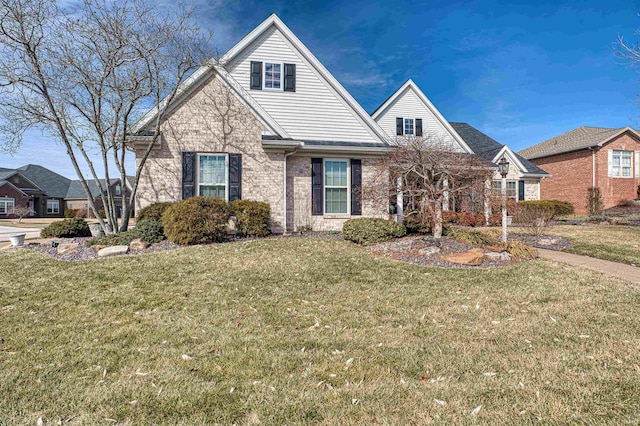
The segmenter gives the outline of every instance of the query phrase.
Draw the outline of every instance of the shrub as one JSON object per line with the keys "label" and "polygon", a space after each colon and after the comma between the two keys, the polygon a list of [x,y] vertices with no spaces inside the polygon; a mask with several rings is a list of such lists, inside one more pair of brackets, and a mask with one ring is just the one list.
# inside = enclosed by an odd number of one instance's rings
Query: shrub
{"label": "shrub", "polygon": [[262,237],[270,234],[270,222],[271,214],[270,205],[265,202],[246,200],[236,200],[229,203],[230,213],[236,217],[236,227],[237,233],[241,236]]}
{"label": "shrub", "polygon": [[154,243],[159,242],[165,239],[164,230],[162,223],[158,221],[150,219],[145,219],[137,221],[136,226],[130,232],[138,238],[140,238],[148,243]]}
{"label": "shrub", "polygon": [[538,257],[538,251],[534,248],[528,245],[520,240],[511,240],[504,246],[508,253],[517,258],[526,260],[529,259],[533,259]]}
{"label": "shrub", "polygon": [[85,218],[89,217],[89,215],[90,209],[74,209],[75,213],[75,218]]}
{"label": "shrub", "polygon": [[404,236],[406,232],[405,226],[399,223],[379,218],[357,218],[346,221],[343,227],[343,235],[344,239],[363,245],[370,245],[386,241],[395,238]]}
{"label": "shrub", "polygon": [[525,210],[529,208],[541,208],[550,210],[553,218],[569,215],[574,213],[574,206],[570,203],[565,201],[557,200],[532,200],[530,201],[522,201],[518,203],[518,213],[521,213],[523,209]]}
{"label": "shrub", "polygon": [[99,208],[98,213],[102,218],[106,218],[106,213],[104,209],[100,209]]}
{"label": "shrub", "polygon": [[205,244],[225,241],[227,234],[227,228],[230,217],[229,207],[225,201],[219,199],[199,196],[190,198],[174,203],[168,207],[162,216],[165,236],[171,241],[181,245]]}
{"label": "shrub", "polygon": [[408,234],[432,234],[432,225],[430,216],[425,221],[417,211],[408,215],[407,214],[403,220],[403,223]]}
{"label": "shrub", "polygon": [[67,218],[75,218],[76,216],[76,209],[65,209],[64,213],[64,217]]}
{"label": "shrub", "polygon": [[460,241],[476,245],[489,245],[497,243],[489,236],[476,230],[471,230],[451,229],[448,235],[449,236],[459,241]]}
{"label": "shrub", "polygon": [[74,218],[72,219],[66,219],[52,223],[41,231],[41,237],[46,238],[63,238],[86,237],[91,235],[88,224],[84,219]]}
{"label": "shrub", "polygon": [[156,221],[162,223],[162,216],[168,207],[174,203],[172,202],[158,202],[145,207],[136,213],[136,220],[140,221],[148,219]]}
{"label": "shrub", "polygon": [[587,189],[587,210],[590,216],[598,216],[603,211],[604,205],[602,195],[600,189],[597,187],[592,187]]}
{"label": "shrub", "polygon": [[99,245],[109,246],[124,245],[129,245],[135,238],[140,238],[133,230],[129,230],[129,231],[117,233],[118,234],[110,234],[98,237],[94,237],[86,242],[86,246]]}

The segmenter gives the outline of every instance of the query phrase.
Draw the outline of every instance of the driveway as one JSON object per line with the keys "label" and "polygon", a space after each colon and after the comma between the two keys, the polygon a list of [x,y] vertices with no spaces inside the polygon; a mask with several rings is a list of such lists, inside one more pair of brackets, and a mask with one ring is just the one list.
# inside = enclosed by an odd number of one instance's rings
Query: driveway
{"label": "driveway", "polygon": [[21,228],[6,226],[0,226],[0,241],[9,241],[9,236],[13,234],[20,233],[26,233],[26,239],[39,238],[41,229],[37,228]]}

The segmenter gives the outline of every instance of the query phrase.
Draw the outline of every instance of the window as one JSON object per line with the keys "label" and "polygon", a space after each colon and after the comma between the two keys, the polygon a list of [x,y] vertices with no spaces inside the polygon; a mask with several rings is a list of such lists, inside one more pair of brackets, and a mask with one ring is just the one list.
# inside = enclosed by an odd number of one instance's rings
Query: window
{"label": "window", "polygon": [[345,160],[325,160],[324,165],[325,169],[324,174],[325,180],[324,184],[325,196],[325,213],[330,214],[348,214],[349,197],[348,184],[348,162]]}
{"label": "window", "polygon": [[59,209],[59,200],[55,199],[48,199],[47,202],[47,214],[59,214],[60,210]]}
{"label": "window", "polygon": [[633,151],[613,150],[611,157],[610,171],[610,175],[614,177],[632,177],[632,165]]}
{"label": "window", "polygon": [[0,201],[0,214],[5,215],[12,213],[15,206],[15,200],[12,198],[1,198]]}
{"label": "window", "polygon": [[282,85],[282,64],[278,63],[272,63],[264,62],[264,87],[268,89],[281,89]]}
{"label": "window", "polygon": [[116,196],[120,196],[121,194],[121,187],[120,185],[116,185],[115,190],[115,192]]}
{"label": "window", "polygon": [[[510,180],[506,182],[506,194],[507,198],[512,198],[517,201],[518,197],[517,186],[517,181]],[[494,180],[492,183],[492,187],[494,191],[494,196],[501,196],[502,184],[501,180]]]}
{"label": "window", "polygon": [[415,131],[414,130],[414,119],[410,118],[405,118],[404,121],[404,134],[407,135],[414,135]]}
{"label": "window", "polygon": [[198,168],[198,195],[223,199],[227,201],[228,166],[227,161],[227,155],[220,154],[214,155],[205,154],[199,155]]}

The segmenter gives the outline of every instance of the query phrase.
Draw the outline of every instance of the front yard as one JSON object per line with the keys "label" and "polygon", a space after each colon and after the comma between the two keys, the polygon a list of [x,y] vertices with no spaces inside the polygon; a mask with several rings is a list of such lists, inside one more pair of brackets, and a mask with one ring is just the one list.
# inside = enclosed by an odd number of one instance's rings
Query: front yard
{"label": "front yard", "polygon": [[80,262],[60,262],[29,250],[9,250],[0,255],[0,326],[0,424],[35,424],[40,417],[47,424],[188,424],[302,424],[423,424],[427,422],[497,424],[568,423],[637,423],[640,419],[640,325],[637,315],[640,302],[639,288],[605,276],[542,261],[524,262],[511,267],[483,270],[426,268],[382,259],[353,244],[331,239],[292,238],[263,240],[187,248],[163,253]]}
{"label": "front yard", "polygon": [[636,266],[640,266],[640,226],[594,225],[587,225],[585,226],[558,226],[550,227],[545,233],[569,239],[572,243],[572,246],[564,251],[632,265]]}

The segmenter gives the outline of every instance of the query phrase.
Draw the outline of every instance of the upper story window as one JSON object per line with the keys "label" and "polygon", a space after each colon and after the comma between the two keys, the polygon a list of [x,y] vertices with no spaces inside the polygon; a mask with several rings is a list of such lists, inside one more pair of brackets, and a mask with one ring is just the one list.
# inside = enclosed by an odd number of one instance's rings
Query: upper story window
{"label": "upper story window", "polygon": [[272,63],[264,62],[264,88],[273,89],[281,89],[282,85],[282,64],[278,63]]}
{"label": "upper story window", "polygon": [[296,65],[292,64],[264,61],[251,61],[250,66],[250,90],[262,90],[266,89],[275,91],[296,92]]}
{"label": "upper story window", "polygon": [[218,198],[227,200],[228,172],[227,154],[200,154],[198,161],[198,191],[197,195]]}
{"label": "upper story window", "polygon": [[632,177],[632,167],[633,151],[617,150],[611,150],[610,153],[609,169],[610,171],[609,175],[612,177]]}
{"label": "upper story window", "polygon": [[404,121],[404,134],[407,135],[414,135],[414,119],[410,118],[405,118]]}
{"label": "upper story window", "polygon": [[403,135],[408,136],[414,136],[414,135],[419,137],[423,136],[422,119],[420,118],[396,117],[396,135],[401,136]]}
{"label": "upper story window", "polygon": [[121,194],[121,187],[120,185],[116,185],[115,190],[115,192],[116,196],[120,196]]}

